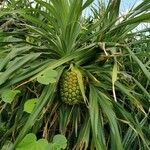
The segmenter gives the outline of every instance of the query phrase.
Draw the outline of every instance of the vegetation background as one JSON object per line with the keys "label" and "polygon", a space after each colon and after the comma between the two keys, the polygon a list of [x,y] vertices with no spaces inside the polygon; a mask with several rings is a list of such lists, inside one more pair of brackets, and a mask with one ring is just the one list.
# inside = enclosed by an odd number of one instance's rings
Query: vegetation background
{"label": "vegetation background", "polygon": [[54,150],[58,149],[79,150],[124,150],[150,150],[150,53],[150,30],[149,26],[150,18],[150,0],[140,0],[135,6],[130,8],[126,13],[122,13],[122,0],[110,0],[106,3],[102,0],[96,2],[92,0],[36,0],[32,1],[26,0],[10,0],[4,1],[0,0],[0,56],[0,149],[5,150]]}

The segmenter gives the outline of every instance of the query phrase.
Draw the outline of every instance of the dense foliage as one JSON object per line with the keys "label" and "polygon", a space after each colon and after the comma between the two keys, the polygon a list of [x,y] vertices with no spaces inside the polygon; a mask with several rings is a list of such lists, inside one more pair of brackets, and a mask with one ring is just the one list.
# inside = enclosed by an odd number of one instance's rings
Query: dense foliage
{"label": "dense foliage", "polygon": [[[80,150],[84,149],[99,150],[131,150],[148,150],[150,147],[150,120],[149,116],[150,102],[150,50],[150,30],[147,26],[142,30],[136,30],[139,24],[150,22],[150,4],[149,0],[144,0],[137,6],[131,9],[127,14],[120,16],[120,6],[121,0],[110,0],[106,5],[103,0],[99,0],[98,5],[92,5],[94,0],[34,0],[34,3],[27,0],[9,0],[0,7],[1,11],[0,16],[0,116],[0,149],[17,149],[24,141],[28,135],[32,136],[31,141],[36,145],[42,139],[48,143],[58,134],[64,135],[67,139],[67,144],[63,148],[68,150],[75,149]],[[77,95],[69,97],[69,91],[73,87],[69,85],[76,80],[75,88],[79,91],[80,103],[74,103]],[[68,78],[64,78],[64,73],[72,68],[75,72],[75,80],[73,76],[70,83]],[[83,11],[91,6],[91,15],[85,16]],[[68,106],[68,97],[71,99]],[[67,82],[67,86],[61,85]],[[64,142],[62,137],[58,139]],[[66,96],[64,101],[63,99],[64,94]],[[36,141],[36,137],[40,140]],[[49,145],[49,149],[52,149]]]}

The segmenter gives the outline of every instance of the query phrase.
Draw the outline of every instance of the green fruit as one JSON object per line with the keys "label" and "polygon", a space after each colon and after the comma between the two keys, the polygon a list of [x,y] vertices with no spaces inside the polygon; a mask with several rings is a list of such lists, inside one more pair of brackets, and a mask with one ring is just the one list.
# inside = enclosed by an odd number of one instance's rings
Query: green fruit
{"label": "green fruit", "polygon": [[60,85],[60,94],[62,101],[70,105],[78,104],[79,103],[83,102],[83,100],[82,96],[78,82],[77,74],[75,72],[71,71],[68,71],[64,72],[64,73],[61,78]]}

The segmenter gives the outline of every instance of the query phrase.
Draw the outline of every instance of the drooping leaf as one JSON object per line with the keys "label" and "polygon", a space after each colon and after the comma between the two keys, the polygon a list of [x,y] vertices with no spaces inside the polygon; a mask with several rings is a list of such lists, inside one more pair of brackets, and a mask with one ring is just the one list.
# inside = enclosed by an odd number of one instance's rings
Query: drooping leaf
{"label": "drooping leaf", "polygon": [[106,150],[105,142],[104,137],[102,126],[101,126],[99,118],[100,118],[99,111],[99,106],[98,99],[99,101],[98,97],[99,97],[97,92],[91,84],[90,89],[90,95],[89,110],[91,122],[92,133],[94,146],[92,147],[95,147],[97,149],[101,149]]}
{"label": "drooping leaf", "polygon": [[117,67],[118,69],[116,58],[115,61],[112,72],[112,87],[114,100],[117,101],[115,90],[115,83],[117,79],[118,70]]}
{"label": "drooping leaf", "polygon": [[14,62],[16,63],[12,65],[11,68],[7,68],[5,71],[0,74],[0,85],[4,84],[6,80],[7,81],[10,77],[11,76],[13,76],[11,75],[17,72],[15,71],[17,71],[26,64],[30,62],[31,62],[37,58],[42,54],[40,53],[31,53],[33,54],[28,54],[22,57],[21,56],[21,60],[20,58],[17,62]]}
{"label": "drooping leaf", "polygon": [[127,48],[128,51],[131,55],[134,60],[139,66],[147,78],[149,81],[150,79],[150,72],[141,61],[132,51],[130,48]]}
{"label": "drooping leaf", "polygon": [[113,106],[111,102],[110,103],[108,96],[103,93],[99,91],[99,102],[103,112],[105,113],[108,119],[111,131],[111,145],[112,149],[116,149],[123,150],[123,146],[121,142],[122,140],[120,135],[119,128],[117,122],[116,115],[114,111],[112,106]]}

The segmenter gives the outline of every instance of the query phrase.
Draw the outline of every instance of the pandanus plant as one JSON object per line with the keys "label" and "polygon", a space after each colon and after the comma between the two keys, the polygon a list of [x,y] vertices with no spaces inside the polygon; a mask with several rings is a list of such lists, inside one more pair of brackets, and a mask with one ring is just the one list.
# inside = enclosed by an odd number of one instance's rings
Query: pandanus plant
{"label": "pandanus plant", "polygon": [[[111,149],[115,150],[130,149],[149,149],[148,117],[150,101],[149,84],[150,74],[148,64],[148,49],[146,48],[149,43],[149,39],[144,35],[146,40],[136,39],[137,35],[149,31],[149,29],[132,33],[133,29],[143,22],[147,22],[150,18],[149,10],[150,6],[149,0],[146,0],[131,10],[125,16],[120,16],[119,11],[121,0],[110,0],[107,5],[103,1],[99,1],[96,7],[91,7],[91,14],[84,16],[84,10],[88,8],[93,2],[93,0],[52,0],[46,1],[38,0],[34,0],[34,3],[24,3],[25,1],[13,1],[1,12],[0,17],[13,18],[14,29],[5,31],[0,29],[1,39],[1,51],[0,78],[1,105],[3,109],[1,110],[2,114],[7,116],[8,120],[6,124],[9,129],[5,133],[1,139],[2,146],[7,138],[14,142],[12,149],[14,149],[22,140],[26,134],[31,132],[36,134],[39,138],[43,137],[49,140],[57,133],[65,135],[68,140],[68,144],[67,149],[95,149],[100,150]],[[23,111],[24,106],[29,99],[34,100],[34,106],[29,115]],[[10,104],[2,102],[9,98],[6,95],[17,91],[21,92]],[[144,75],[145,82],[141,82]],[[139,49],[139,43],[141,43],[141,49]],[[22,2],[27,5],[21,5]]]}

